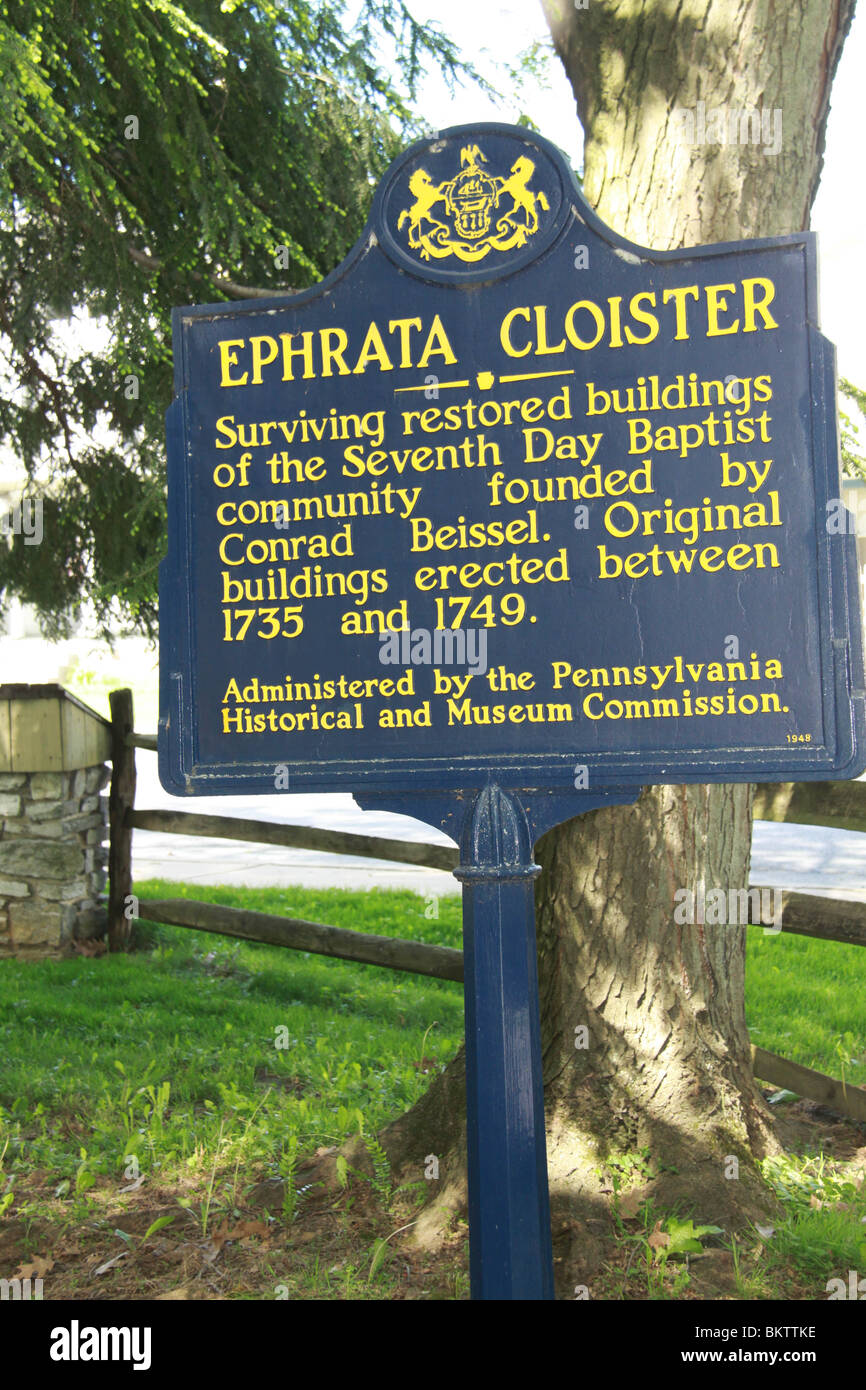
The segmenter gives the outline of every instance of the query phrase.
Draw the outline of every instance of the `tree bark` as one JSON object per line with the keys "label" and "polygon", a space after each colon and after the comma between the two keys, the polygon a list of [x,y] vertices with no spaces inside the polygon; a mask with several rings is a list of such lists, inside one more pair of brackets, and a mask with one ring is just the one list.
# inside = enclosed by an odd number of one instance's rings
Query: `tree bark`
{"label": "tree bark", "polygon": [[[754,1160],[777,1147],[770,1114],[753,1080],[744,1002],[745,928],[734,926],[676,926],[673,915],[677,888],[745,888],[749,877],[752,787],[744,785],[646,788],[635,805],[596,811],[548,832],[536,849],[542,867],[536,897],[548,1153],[557,1283],[560,1295],[573,1296],[574,1284],[591,1284],[604,1252],[597,1237],[617,1171],[640,1172],[659,1210],[678,1204],[697,1219],[729,1228],[773,1206]],[[795,7],[768,0],[683,0],[674,7],[651,0],[592,0],[580,10],[568,0],[541,0],[557,51],[571,81],[586,137],[584,193],[606,224],[635,243],[658,249],[787,233],[806,227],[820,173],[831,82],[853,12],[854,0],[803,0]],[[465,1199],[460,1055],[414,1110],[384,1132],[383,1142],[396,1165],[417,1177],[427,1153],[440,1156],[438,1192],[416,1228],[419,1241],[430,1241]],[[780,111],[782,146],[775,155],[759,143],[689,144],[680,110],[703,107],[764,112],[770,138]]]}
{"label": "tree bark", "polygon": [[[774,0],[683,0],[675,6],[652,0],[589,0],[585,9],[577,9],[571,0],[540,0],[555,46],[571,83],[585,136],[584,193],[605,223],[638,244],[658,249],[789,233],[807,227],[821,171],[832,80],[853,17],[855,0],[801,0],[794,6]],[[782,139],[778,154],[767,154],[762,143],[690,144],[682,139],[680,110],[694,110],[700,100],[709,109],[780,111]]]}

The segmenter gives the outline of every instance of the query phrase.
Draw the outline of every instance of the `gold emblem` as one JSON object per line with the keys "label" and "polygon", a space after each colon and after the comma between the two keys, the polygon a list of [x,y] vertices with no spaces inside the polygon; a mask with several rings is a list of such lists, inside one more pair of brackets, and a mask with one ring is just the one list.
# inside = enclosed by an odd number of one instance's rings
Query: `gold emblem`
{"label": "gold emblem", "polygon": [[508,177],[492,176],[481,166],[488,162],[478,145],[470,145],[461,150],[460,171],[455,177],[436,185],[427,171],[421,167],[409,178],[409,188],[416,201],[400,212],[397,225],[399,231],[408,220],[408,244],[426,260],[455,256],[466,262],[480,261],[492,250],[504,251],[521,246],[539,229],[538,209],[549,212],[549,203],[543,192],[534,192],[528,187],[536,166],[527,156],[519,156],[512,165]]}

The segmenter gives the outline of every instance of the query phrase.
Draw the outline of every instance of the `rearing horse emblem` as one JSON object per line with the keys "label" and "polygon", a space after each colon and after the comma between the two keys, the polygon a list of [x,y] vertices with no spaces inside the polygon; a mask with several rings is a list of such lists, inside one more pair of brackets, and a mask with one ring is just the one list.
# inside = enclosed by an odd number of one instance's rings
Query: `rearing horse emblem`
{"label": "rearing horse emblem", "polygon": [[527,156],[518,156],[506,177],[492,175],[483,167],[488,161],[478,145],[468,145],[461,150],[459,172],[451,179],[435,185],[425,168],[418,168],[409,178],[408,187],[415,201],[400,212],[397,225],[399,231],[408,220],[408,245],[425,260],[455,257],[467,262],[479,262],[493,250],[503,251],[523,246],[539,227],[538,209],[549,212],[549,203],[543,191],[534,192],[529,186],[536,166]]}

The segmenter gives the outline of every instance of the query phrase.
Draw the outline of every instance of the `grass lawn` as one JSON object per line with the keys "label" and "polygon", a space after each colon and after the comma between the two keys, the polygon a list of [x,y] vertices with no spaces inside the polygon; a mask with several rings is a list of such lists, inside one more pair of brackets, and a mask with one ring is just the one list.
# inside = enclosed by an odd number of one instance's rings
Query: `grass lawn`
{"label": "grass lawn", "polygon": [[[43,1271],[46,1298],[463,1298],[467,1295],[465,1226],[435,1262],[412,1257],[394,1238],[427,1192],[422,1162],[414,1186],[396,1193],[374,1137],[381,1126],[414,1103],[463,1038],[461,986],[187,930],[141,925],[148,952],[40,963],[5,961],[0,970],[0,1023],[4,1060],[0,1085],[0,1277]],[[764,934],[759,927],[748,934],[747,1014],[758,1044],[856,1084],[866,1082],[866,952],[853,947]],[[864,1189],[816,1153],[795,1158],[766,1172],[788,1205],[789,1219],[777,1242],[780,1264],[763,1255],[760,1277],[743,1274],[741,1297],[796,1296],[797,1278],[832,1277],[863,1241]],[[134,885],[140,897],[191,897],[439,944],[460,947],[460,898],[431,901],[409,892],[211,888],[151,880]],[[359,1134],[368,1146],[372,1175],[341,1173],[341,1191],[324,1202],[294,1179],[299,1158]],[[267,1217],[250,1196],[270,1176],[288,1179],[283,1209]],[[672,1269],[671,1278],[614,1296],[679,1296],[685,1286]]]}
{"label": "grass lawn", "polygon": [[791,935],[767,932],[761,927],[749,927],[747,940],[746,1015],[752,1041],[762,1048],[856,1085],[866,1085],[866,948]]}

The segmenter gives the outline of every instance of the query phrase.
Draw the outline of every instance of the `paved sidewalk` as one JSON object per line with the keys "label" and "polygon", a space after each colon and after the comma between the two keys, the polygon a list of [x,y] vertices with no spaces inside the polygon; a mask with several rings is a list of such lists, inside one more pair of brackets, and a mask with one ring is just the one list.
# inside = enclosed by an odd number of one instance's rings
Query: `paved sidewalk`
{"label": "paved sidewalk", "polygon": [[[283,886],[369,888],[406,888],[425,895],[460,893],[459,885],[450,873],[370,859],[199,837],[188,837],[136,830],[133,836],[133,865],[137,879],[158,876],[177,881],[254,886]],[[349,795],[286,795],[181,799],[170,796],[159,785],[155,753],[137,751],[138,784],[135,803],[142,808],[168,808],[304,825],[439,844],[454,844],[446,835],[421,822],[389,813],[360,810]],[[753,832],[751,881],[755,884],[838,897],[866,900],[866,833],[756,821]]]}
{"label": "paved sidewalk", "polygon": [[[365,888],[400,888],[435,896],[460,893],[460,886],[450,873],[380,860],[244,842],[137,830],[133,831],[133,869],[136,880],[156,876],[178,881],[251,886],[283,886]],[[137,778],[136,805],[143,809],[170,809],[311,826],[403,840],[453,845],[453,841],[436,829],[413,819],[384,812],[362,811],[348,794],[176,798],[165,792],[158,781],[156,754],[138,750],[136,756]]]}

